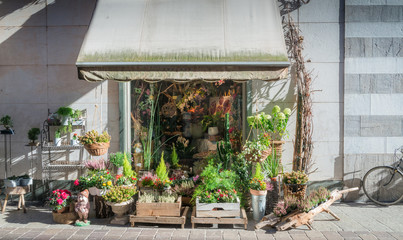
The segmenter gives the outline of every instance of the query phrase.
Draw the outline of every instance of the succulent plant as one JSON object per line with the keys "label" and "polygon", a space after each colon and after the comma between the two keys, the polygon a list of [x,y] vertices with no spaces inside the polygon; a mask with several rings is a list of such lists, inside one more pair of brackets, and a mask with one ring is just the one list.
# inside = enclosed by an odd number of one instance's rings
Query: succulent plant
{"label": "succulent plant", "polygon": [[79,136],[78,138],[81,144],[87,144],[102,143],[106,143],[110,142],[111,138],[109,134],[105,131],[101,134],[94,130],[92,130],[88,132],[83,136]]}

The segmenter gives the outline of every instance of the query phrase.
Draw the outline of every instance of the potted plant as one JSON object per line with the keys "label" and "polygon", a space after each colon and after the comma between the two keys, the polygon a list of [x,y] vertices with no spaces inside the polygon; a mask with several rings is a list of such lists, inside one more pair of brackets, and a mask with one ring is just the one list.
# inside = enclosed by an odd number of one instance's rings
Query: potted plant
{"label": "potted plant", "polygon": [[153,174],[150,172],[146,172],[140,179],[139,185],[142,193],[147,192],[153,192],[154,182],[157,177],[157,176]]}
{"label": "potted plant", "polygon": [[55,131],[55,140],[54,145],[57,146],[61,146],[61,132],[59,129]]}
{"label": "potted plant", "polygon": [[242,151],[243,155],[244,155],[247,161],[254,162],[263,162],[271,153],[271,148],[264,141],[259,140],[255,140],[251,141],[247,140],[244,145]]}
{"label": "potted plant", "polygon": [[179,165],[179,160],[175,145],[176,144],[173,144],[172,149],[171,157],[172,167],[175,169],[180,169],[181,167],[181,165]]}
{"label": "potted plant", "polygon": [[76,133],[74,133],[71,138],[70,143],[70,145],[74,146],[78,144],[78,134]]}
{"label": "potted plant", "polygon": [[207,129],[208,131],[209,136],[214,136],[219,134],[219,127],[221,128],[223,124],[223,121],[221,116],[222,114],[222,112],[218,111],[211,115],[204,115],[203,119],[201,122],[203,129],[204,133]]}
{"label": "potted plant", "polygon": [[61,119],[61,124],[65,126],[67,126],[69,124],[71,116],[73,115],[74,111],[72,108],[68,107],[60,107],[56,112]]}
{"label": "potted plant", "polygon": [[254,176],[253,177],[250,182],[250,192],[252,196],[253,217],[255,221],[260,221],[264,215],[265,214],[266,204],[266,198],[267,192],[268,190],[272,190],[270,183],[266,182],[264,179],[264,175],[262,174],[261,167],[259,163],[256,163],[255,172]]}
{"label": "potted plant", "polygon": [[130,159],[130,155],[129,153],[115,152],[117,153],[112,153],[109,155],[109,159],[110,163],[112,163],[117,169],[116,173],[119,175],[122,174],[123,170],[123,164],[125,160],[125,154],[127,159]]}
{"label": "potted plant", "polygon": [[33,183],[33,179],[27,174],[20,176],[19,185],[21,186],[25,186],[32,185]]}
{"label": "potted plant", "polygon": [[101,196],[105,194],[106,193],[108,189],[112,187],[113,179],[113,177],[107,169],[103,169],[99,170],[89,170],[85,176],[81,176],[80,178],[75,180],[74,184],[76,189],[80,191],[85,190],[83,189],[88,189],[91,195],[97,196]]}
{"label": "potted plant", "polygon": [[69,212],[70,209],[69,209],[71,201],[71,192],[67,190],[57,189],[55,190],[53,190],[49,198],[49,202],[50,206],[51,207],[53,212],[60,213]]}
{"label": "potted plant", "polygon": [[63,189],[57,189],[52,191],[48,200],[49,200],[50,207],[52,208],[52,212],[53,220],[57,223],[67,224],[71,224],[74,223],[77,218],[77,214],[74,210],[74,206],[72,203],[71,192],[67,190]]}
{"label": "potted plant", "polygon": [[19,177],[18,177],[14,175],[14,176],[9,177],[6,179],[4,179],[4,185],[6,188],[9,187],[17,187],[19,184]]}
{"label": "potted plant", "polygon": [[[235,187],[236,176],[234,172],[227,170],[221,171],[222,167],[219,163],[216,167],[211,160],[200,176],[202,179],[202,183],[197,186],[191,199],[196,202],[196,217],[240,217],[240,204]],[[218,212],[217,209],[221,209]]]}
{"label": "potted plant", "polygon": [[110,145],[111,136],[105,131],[101,134],[94,130],[92,130],[88,132],[83,136],[79,136],[78,138],[81,144],[83,144],[85,149],[89,152],[89,154],[94,156],[98,156],[102,155],[106,153]]}
{"label": "potted plant", "polygon": [[166,216],[179,217],[180,215],[182,203],[180,195],[179,197],[175,194],[170,194],[166,192],[161,194],[154,192],[150,193],[139,193],[139,198],[136,204],[136,216]]}
{"label": "potted plant", "polygon": [[38,137],[40,133],[40,129],[38,128],[31,128],[28,132],[28,139],[32,141],[28,144],[31,146],[36,146],[40,143],[34,142],[39,139],[38,138]]}
{"label": "potted plant", "polygon": [[269,179],[270,179],[273,190],[268,192],[266,196],[266,214],[270,214],[271,213],[278,202],[279,198],[279,185],[277,179],[278,176],[281,171],[282,173],[282,167],[278,156],[276,153],[276,149],[274,148],[271,155],[269,155],[265,161],[261,163],[262,168],[263,170],[263,174]]}
{"label": "potted plant", "polygon": [[289,108],[285,108],[281,113],[281,108],[277,105],[275,105],[272,110],[272,115],[267,114],[263,113],[257,114],[253,116],[248,116],[247,120],[249,125],[252,129],[256,129],[261,132],[258,139],[264,140],[266,138],[271,140],[272,147],[276,148],[277,154],[281,157],[282,149],[282,144],[285,142],[281,139],[288,134],[286,128],[291,111]]}
{"label": "potted plant", "polygon": [[194,192],[194,190],[195,186],[193,181],[189,180],[179,181],[172,189],[172,192],[182,197],[182,202],[185,206],[186,205],[190,206],[191,199]]}
{"label": "potted plant", "polygon": [[157,179],[154,179],[154,188],[159,191],[168,190],[170,187],[171,182],[168,177],[168,172],[167,172],[165,163],[164,158],[164,152],[162,152],[160,162],[156,170]]}
{"label": "potted plant", "polygon": [[6,129],[0,131],[2,135],[3,134],[14,134],[14,132],[12,128],[13,127],[13,123],[11,117],[8,115],[3,116],[0,120],[0,125],[4,125],[2,126]]}
{"label": "potted plant", "polygon": [[83,120],[81,119],[82,115],[82,111],[77,109],[75,109],[74,111],[73,109],[73,114],[71,114],[71,121],[72,125],[79,125],[83,124]]}
{"label": "potted plant", "polygon": [[129,222],[129,217],[125,216],[131,209],[134,201],[133,196],[137,193],[136,186],[113,186],[103,197],[106,202],[106,204],[112,207],[112,211],[114,212],[116,216],[114,218],[111,222],[113,224],[117,224],[124,225]]}
{"label": "potted plant", "polygon": [[306,189],[307,185],[306,184],[308,180],[308,175],[300,171],[291,171],[293,172],[284,173],[283,175],[284,191],[284,196],[293,196],[299,199],[303,199],[305,196]]}

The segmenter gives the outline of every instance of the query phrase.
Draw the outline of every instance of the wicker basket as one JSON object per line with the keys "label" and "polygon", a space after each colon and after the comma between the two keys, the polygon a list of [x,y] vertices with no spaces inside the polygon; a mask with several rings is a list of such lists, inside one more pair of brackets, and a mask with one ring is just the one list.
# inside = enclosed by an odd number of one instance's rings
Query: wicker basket
{"label": "wicker basket", "polygon": [[110,148],[110,144],[109,142],[107,143],[99,143],[89,144],[85,144],[84,147],[89,153],[90,155],[95,156],[99,156],[103,155],[107,153],[109,146]]}
{"label": "wicker basket", "polygon": [[284,198],[291,196],[295,197],[298,199],[302,200],[306,197],[305,196],[307,185],[305,184],[283,184],[284,196]]}
{"label": "wicker basket", "polygon": [[286,141],[272,141],[272,143],[271,143],[273,150],[274,148],[277,156],[277,159],[278,157],[280,164],[281,162],[282,151],[282,147],[285,142]]}
{"label": "wicker basket", "polygon": [[261,158],[256,161],[252,158],[253,154],[246,154],[245,157],[247,161],[254,162],[258,162],[260,163],[266,160],[267,157],[271,154],[272,150],[272,148],[268,148],[270,149],[267,149],[263,151],[262,152]]}

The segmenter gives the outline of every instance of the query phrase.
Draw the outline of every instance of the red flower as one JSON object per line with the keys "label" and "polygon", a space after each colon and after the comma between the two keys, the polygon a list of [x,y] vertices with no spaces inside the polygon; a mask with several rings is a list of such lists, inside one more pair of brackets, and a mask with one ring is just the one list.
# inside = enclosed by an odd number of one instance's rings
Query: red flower
{"label": "red flower", "polygon": [[57,199],[58,204],[62,204],[63,202],[64,201],[60,198]]}
{"label": "red flower", "polygon": [[79,185],[79,180],[77,178],[74,182],[74,185],[77,186]]}

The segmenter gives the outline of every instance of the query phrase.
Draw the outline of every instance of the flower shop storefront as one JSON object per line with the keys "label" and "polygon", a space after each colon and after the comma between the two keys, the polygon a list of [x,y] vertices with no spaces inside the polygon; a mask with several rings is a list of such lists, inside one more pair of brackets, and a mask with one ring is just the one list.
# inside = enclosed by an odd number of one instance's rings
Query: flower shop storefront
{"label": "flower shop storefront", "polygon": [[[201,158],[210,151],[216,151],[216,142],[224,138],[225,114],[229,113],[230,142],[239,147],[244,139],[246,113],[247,93],[245,83],[250,80],[272,81],[287,78],[289,66],[279,12],[275,1],[256,0],[252,1],[150,1],[146,4],[142,1],[116,1],[112,4],[105,0],[98,3],[79,55],[77,63],[79,78],[89,81],[115,80],[120,82],[121,132],[121,149],[133,153],[147,152],[147,141],[153,141],[152,149],[176,146],[180,159]],[[149,166],[147,157],[137,164]],[[157,146],[156,142],[160,143],[164,146]]]}
{"label": "flower shop storefront", "polygon": [[[179,218],[184,216],[181,206],[193,205],[192,225],[214,218],[220,219],[221,223],[247,223],[244,207],[248,201],[247,197],[252,198],[255,221],[260,220],[265,213],[272,211],[278,199],[279,186],[276,182],[281,168],[281,162],[277,156],[282,151],[272,148],[270,134],[279,135],[280,139],[284,131],[291,111],[287,108],[281,111],[278,106],[273,108],[271,115],[263,114],[248,117],[247,110],[249,91],[246,84],[250,81],[274,81],[287,78],[289,66],[280,16],[276,1],[259,0],[207,1],[194,0],[150,1],[139,1],[123,0],[115,1],[99,0],[76,63],[80,79],[92,82],[108,80],[119,81],[121,130],[120,144],[122,153],[110,154],[109,161],[119,168],[116,159],[122,160],[123,173],[117,175],[124,186],[114,186],[113,180],[103,186],[111,189],[98,196],[112,202],[122,192],[130,191],[124,187],[135,185],[137,180],[140,190],[136,206],[136,215],[130,215],[133,227],[135,222],[158,222],[161,216],[177,217],[178,224],[184,224]],[[287,183],[304,185],[307,179],[305,174],[292,175]],[[278,194],[269,201],[272,205],[266,208],[266,196],[269,192]],[[79,187],[91,177],[86,177],[74,184]],[[120,216],[116,221],[128,222],[127,218]],[[92,177],[107,170],[94,172]],[[255,129],[252,138],[249,129]]]}

